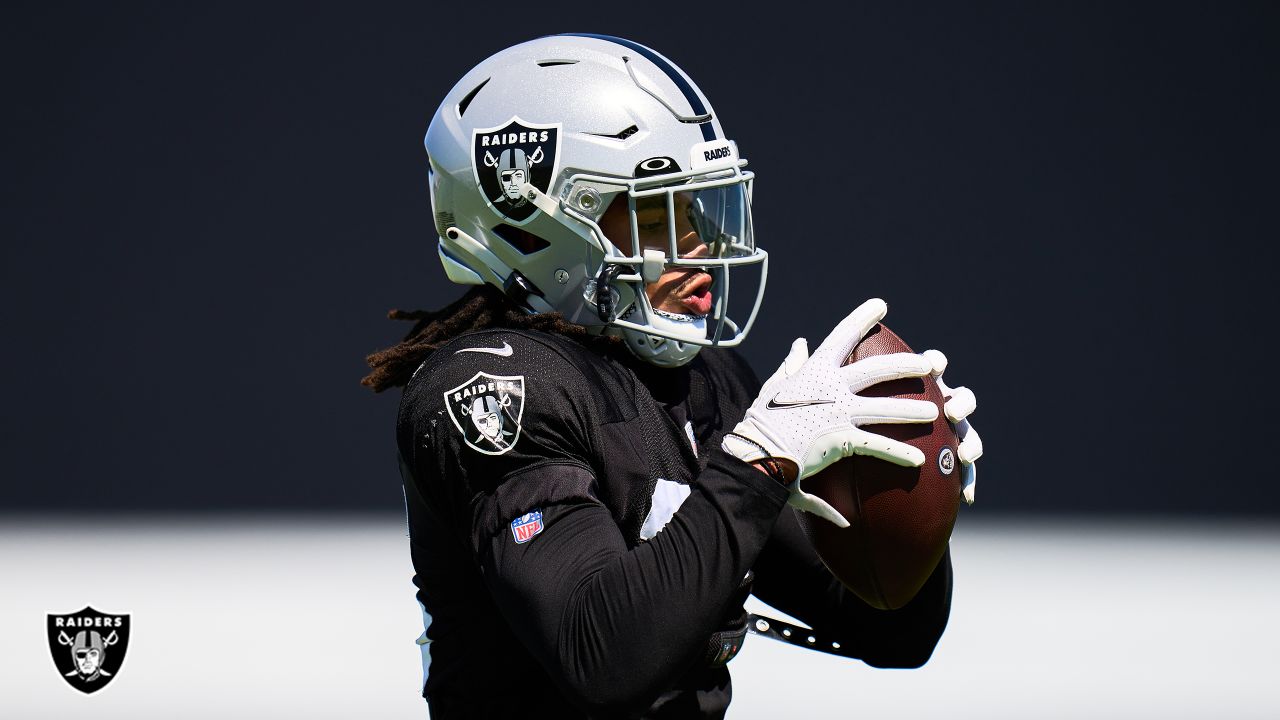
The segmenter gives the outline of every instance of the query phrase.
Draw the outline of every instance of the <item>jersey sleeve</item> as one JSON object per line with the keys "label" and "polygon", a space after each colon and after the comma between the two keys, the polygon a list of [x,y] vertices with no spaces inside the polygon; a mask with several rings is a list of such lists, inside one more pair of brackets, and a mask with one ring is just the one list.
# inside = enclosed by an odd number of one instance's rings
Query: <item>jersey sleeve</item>
{"label": "jersey sleeve", "polygon": [[[516,634],[546,668],[563,693],[592,716],[626,717],[646,707],[665,689],[707,662],[707,639],[729,616],[741,613],[741,597],[734,597],[785,505],[786,490],[755,469],[718,450],[664,530],[648,541],[629,548],[605,506],[589,500],[562,501],[539,508],[543,529],[524,543],[515,531],[494,535],[480,557],[486,581],[499,609]],[[538,482],[554,472],[577,476],[581,483],[592,482],[583,469],[541,467],[519,476],[518,482]]]}
{"label": "jersey sleeve", "polygon": [[[603,414],[584,387],[587,380],[570,359],[528,337],[493,332],[468,335],[466,347],[446,346],[419,373],[430,373],[410,385],[415,395],[402,415],[401,454],[413,453],[414,475],[433,504],[447,508],[481,572],[486,589],[512,632],[568,699],[592,716],[626,716],[642,710],[686,673],[703,664],[707,640],[732,610],[731,601],[770,535],[788,496],[784,488],[747,464],[716,449],[684,501],[661,532],[648,541],[629,547],[615,518],[600,499],[597,473],[602,471],[592,434]],[[499,350],[510,355],[481,352],[471,347]]]}
{"label": "jersey sleeve", "polygon": [[769,542],[756,563],[753,592],[759,599],[840,641],[843,654],[860,659],[872,666],[883,668],[916,668],[928,661],[947,624],[951,607],[952,569],[948,550],[917,596],[898,610],[881,610],[864,603],[829,572],[806,537],[793,510],[787,509],[779,518]]}

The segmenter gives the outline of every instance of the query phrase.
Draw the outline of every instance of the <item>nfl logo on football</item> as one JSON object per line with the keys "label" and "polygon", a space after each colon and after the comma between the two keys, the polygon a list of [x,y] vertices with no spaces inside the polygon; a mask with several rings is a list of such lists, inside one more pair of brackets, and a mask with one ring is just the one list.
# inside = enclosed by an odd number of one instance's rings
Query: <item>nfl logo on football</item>
{"label": "nfl logo on football", "polygon": [[529,541],[543,530],[542,514],[540,510],[536,510],[525,514],[511,522],[511,528],[515,542],[519,545]]}

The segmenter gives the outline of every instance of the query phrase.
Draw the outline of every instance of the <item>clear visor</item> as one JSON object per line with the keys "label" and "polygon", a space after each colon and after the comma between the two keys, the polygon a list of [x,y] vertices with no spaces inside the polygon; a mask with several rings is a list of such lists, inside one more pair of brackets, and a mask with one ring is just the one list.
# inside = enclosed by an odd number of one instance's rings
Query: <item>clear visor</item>
{"label": "clear visor", "polygon": [[[633,257],[645,257],[648,249],[662,251],[667,266],[698,266],[701,259],[745,258],[753,255],[755,250],[750,221],[749,204],[743,183],[684,191],[677,188],[661,188],[631,193],[626,198],[618,197],[600,222],[606,236],[614,246]],[[620,239],[617,231],[624,217],[628,224]],[[618,242],[629,236],[631,243]]]}

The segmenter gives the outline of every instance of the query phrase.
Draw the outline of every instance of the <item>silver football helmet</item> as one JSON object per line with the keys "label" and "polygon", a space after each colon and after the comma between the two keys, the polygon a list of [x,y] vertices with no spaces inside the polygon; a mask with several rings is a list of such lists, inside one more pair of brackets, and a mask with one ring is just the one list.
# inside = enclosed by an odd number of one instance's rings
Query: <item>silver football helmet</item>
{"label": "silver football helmet", "polygon": [[[653,50],[625,39],[591,35],[562,35],[539,38],[504,50],[477,65],[449,92],[433,118],[424,140],[430,161],[431,205],[439,238],[438,255],[449,278],[456,283],[494,285],[528,312],[560,312],[570,322],[622,336],[635,355],[660,366],[684,365],[704,346],[735,346],[745,338],[759,309],[767,277],[767,254],[755,246],[750,213],[752,177],[704,96],[680,69]],[[673,272],[687,298],[677,301],[680,312],[653,308],[644,287]],[[748,288],[747,302],[730,317],[730,275]]]}

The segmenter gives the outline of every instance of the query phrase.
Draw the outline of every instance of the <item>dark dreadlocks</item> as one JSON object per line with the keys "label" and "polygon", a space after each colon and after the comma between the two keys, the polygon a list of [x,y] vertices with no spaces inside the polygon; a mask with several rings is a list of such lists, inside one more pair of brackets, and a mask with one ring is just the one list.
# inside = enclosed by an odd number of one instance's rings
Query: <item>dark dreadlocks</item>
{"label": "dark dreadlocks", "polygon": [[428,355],[446,342],[466,332],[491,328],[533,329],[570,337],[584,344],[615,348],[622,342],[620,338],[590,334],[585,327],[566,321],[559,313],[527,314],[514,305],[501,291],[489,285],[475,286],[456,301],[437,311],[409,311],[393,310],[388,313],[389,319],[416,321],[413,327],[397,345],[369,354],[365,360],[373,370],[361,380],[361,384],[370,387],[376,392],[405,385]]}

